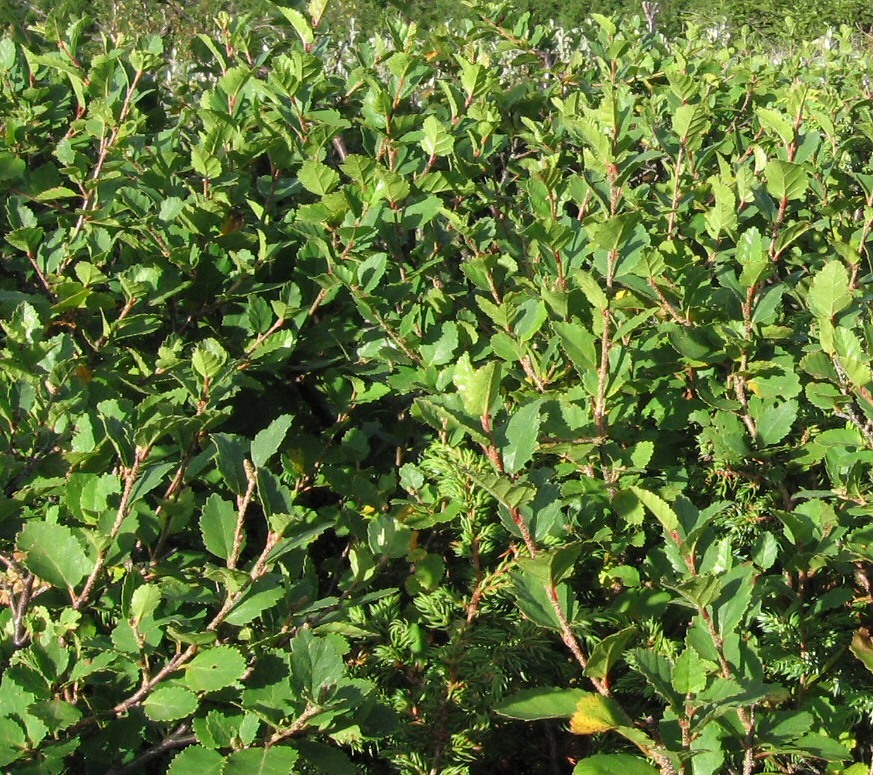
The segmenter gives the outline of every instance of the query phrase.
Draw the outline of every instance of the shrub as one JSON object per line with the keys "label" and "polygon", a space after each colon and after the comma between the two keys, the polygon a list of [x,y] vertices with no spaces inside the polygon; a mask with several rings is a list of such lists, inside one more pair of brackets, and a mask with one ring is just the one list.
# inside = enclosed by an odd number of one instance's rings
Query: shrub
{"label": "shrub", "polygon": [[0,514],[2,673],[0,680],[0,765],[10,772],[550,772],[596,773],[838,772],[870,744],[870,503],[873,450],[869,244],[873,215],[869,57],[849,44],[797,47],[782,58],[685,39],[673,43],[599,16],[572,45],[550,51],[554,31],[491,14],[434,37],[394,23],[388,37],[339,51],[315,34],[325,5],[314,1],[307,15],[283,8],[288,35],[267,52],[246,24],[223,16],[218,37],[199,36],[189,70],[169,72],[159,38],[86,57],[75,24],[55,44],[0,42],[0,183],[5,195],[0,253]]}

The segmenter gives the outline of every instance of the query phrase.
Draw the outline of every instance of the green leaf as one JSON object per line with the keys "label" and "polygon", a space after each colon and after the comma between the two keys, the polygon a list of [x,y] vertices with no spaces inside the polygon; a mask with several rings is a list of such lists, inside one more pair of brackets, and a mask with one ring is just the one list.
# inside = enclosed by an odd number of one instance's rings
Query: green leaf
{"label": "green leaf", "polygon": [[643,675],[659,695],[668,702],[672,710],[679,712],[683,705],[683,699],[673,686],[672,665],[662,654],[642,649],[634,649],[631,653],[633,657],[632,667]]}
{"label": "green leaf", "polygon": [[582,270],[578,270],[573,273],[573,278],[577,283],[590,304],[599,311],[607,310],[609,303],[606,295],[597,282],[589,273]]}
{"label": "green leaf", "polygon": [[678,517],[670,505],[659,496],[636,486],[632,486],[627,489],[633,492],[636,496],[646,507],[661,523],[665,529],[670,533],[674,533],[678,531],[679,527],[679,522]]}
{"label": "green leaf", "polygon": [[28,745],[22,725],[7,716],[0,718],[0,766],[5,766],[25,756],[25,750]]}
{"label": "green leaf", "polygon": [[252,748],[233,752],[226,759],[221,775],[290,775],[299,756],[296,750],[287,746],[274,746],[269,748]]}
{"label": "green leaf", "polygon": [[814,733],[810,733],[791,743],[791,748],[798,751],[826,761],[845,761],[851,758],[850,752],[845,745],[825,735]]}
{"label": "green leaf", "polygon": [[742,267],[742,271],[739,279],[741,284],[745,289],[757,284],[760,279],[770,266],[770,260],[764,245],[764,240],[756,226],[743,232],[737,244],[736,257]]}
{"label": "green leaf", "polygon": [[848,271],[841,261],[833,260],[827,263],[814,277],[807,296],[807,303],[815,316],[829,320],[833,319],[834,315],[849,305],[852,301],[852,295]]}
{"label": "green leaf", "polygon": [[459,344],[458,327],[454,321],[449,321],[442,329],[440,336],[433,344],[421,343],[419,350],[426,366],[438,366],[450,363]]}
{"label": "green leaf", "polygon": [[681,144],[690,148],[696,147],[708,131],[710,125],[701,103],[683,105],[677,108],[672,120],[673,131],[678,135]]}
{"label": "green leaf", "polygon": [[413,407],[413,415],[439,430],[445,429],[451,432],[460,429],[478,443],[487,445],[489,441],[481,429],[481,423],[474,422],[473,418],[467,416],[460,408],[444,405],[444,401],[439,401],[421,398],[417,398]]}
{"label": "green leaf", "polygon": [[624,246],[633,235],[640,218],[635,214],[624,214],[618,216],[614,216],[603,222],[593,227],[591,237],[594,244],[603,250],[612,251],[617,251]]}
{"label": "green leaf", "polygon": [[509,510],[520,508],[530,502],[535,497],[535,488],[522,477],[514,482],[497,473],[482,473],[471,469],[463,471],[474,484],[484,489],[501,504]]}
{"label": "green leaf", "polygon": [[262,468],[279,449],[287,434],[293,422],[293,415],[286,414],[277,418],[268,426],[257,434],[251,443],[251,460],[255,468]]}
{"label": "green leaf", "polygon": [[779,443],[788,435],[798,415],[799,407],[798,402],[792,399],[781,403],[765,402],[756,398],[749,402],[750,413],[755,420],[759,440],[764,447]]}
{"label": "green leaf", "polygon": [[736,205],[736,198],[732,190],[717,178],[713,178],[710,182],[711,189],[715,198],[715,204],[705,215],[708,233],[713,239],[717,239],[723,234],[731,234],[738,224]]}
{"label": "green leaf", "polygon": [[670,342],[677,351],[694,365],[705,365],[719,362],[724,359],[724,344],[718,335],[711,327],[697,326],[693,328],[677,327],[669,331]]}
{"label": "green leaf", "polygon": [[23,178],[27,167],[25,160],[21,159],[10,153],[3,151],[0,155],[0,181],[14,182]]}
{"label": "green leaf", "polygon": [[524,406],[513,415],[508,422],[505,429],[505,444],[501,445],[502,460],[507,473],[511,475],[521,470],[531,459],[538,446],[538,437],[540,425],[540,401],[535,401]]}
{"label": "green leaf", "polygon": [[161,686],[149,695],[143,704],[146,716],[153,721],[172,721],[188,717],[196,711],[199,703],[195,694],[184,687],[176,686]]}
{"label": "green leaf", "polygon": [[245,717],[242,713],[227,713],[217,710],[211,710],[205,717],[201,716],[195,719],[192,725],[200,744],[210,749],[231,748],[236,746],[236,741],[240,739],[240,729]]}
{"label": "green leaf", "polygon": [[71,727],[81,719],[82,713],[77,707],[67,702],[57,699],[37,702],[28,707],[27,712],[41,720],[53,734]]}
{"label": "green leaf", "polygon": [[421,142],[422,149],[429,155],[439,157],[448,155],[452,152],[454,145],[454,139],[449,133],[437,117],[433,115],[429,115],[425,119],[422,126],[424,132],[424,136]]}
{"label": "green leaf", "polygon": [[238,516],[237,511],[231,502],[223,500],[219,495],[213,493],[205,502],[199,523],[202,539],[208,551],[226,561],[232,554]]}
{"label": "green leaf", "polygon": [[192,368],[205,380],[213,380],[219,373],[227,360],[227,353],[220,343],[211,337],[198,343],[192,354]]}
{"label": "green leaf", "polygon": [[681,694],[695,694],[705,688],[707,681],[707,672],[703,661],[694,649],[689,647],[685,649],[674,664],[672,674],[673,687]]}
{"label": "green leaf", "polygon": [[144,619],[152,615],[161,601],[162,595],[160,587],[154,584],[144,584],[136,589],[131,597],[130,608],[130,617],[136,622],[135,626]]}
{"label": "green leaf", "polygon": [[413,534],[411,529],[390,515],[386,514],[380,514],[369,524],[367,530],[368,543],[374,554],[395,558],[406,556],[413,538]]}
{"label": "green leaf", "polygon": [[294,685],[314,699],[321,695],[323,690],[337,684],[345,676],[345,665],[337,648],[337,641],[332,637],[314,636],[310,630],[301,630],[291,642],[292,655],[291,665]]}
{"label": "green leaf", "polygon": [[243,495],[247,491],[248,481],[245,466],[246,455],[250,452],[250,443],[245,439],[239,436],[221,433],[213,433],[211,438],[217,450],[217,463],[219,471],[232,492],[238,495]]}
{"label": "green leaf", "polygon": [[637,627],[631,626],[610,635],[598,642],[591,651],[585,672],[586,676],[599,679],[606,679],[613,666],[618,662],[629,644],[638,631]]}
{"label": "green leaf", "polygon": [[778,200],[785,200],[789,201],[801,199],[805,194],[808,184],[806,169],[799,165],[791,162],[775,159],[768,162],[764,170],[767,181],[767,191]]}
{"label": "green leaf", "polygon": [[806,711],[769,712],[759,723],[757,731],[759,738],[777,746],[794,741],[808,733],[815,725],[814,717]]}
{"label": "green leaf", "polygon": [[226,758],[217,751],[199,746],[190,746],[179,753],[173,758],[167,771],[167,775],[190,775],[194,773],[198,775],[223,775],[223,766]]}
{"label": "green leaf", "polygon": [[307,10],[312,21],[312,27],[318,27],[323,16],[331,0],[309,0],[307,7]]}
{"label": "green leaf", "polygon": [[469,353],[464,352],[456,364],[453,377],[453,382],[461,397],[465,411],[474,417],[478,418],[490,413],[499,396],[499,390],[502,377],[501,364],[497,361],[491,361],[478,369],[474,368],[471,363]]}
{"label": "green leaf", "polygon": [[220,160],[207,150],[200,148],[194,148],[191,153],[192,167],[196,173],[207,179],[214,179],[219,177],[222,172],[222,166]]}
{"label": "green leaf", "polygon": [[[545,569],[536,569],[541,572],[528,572],[527,567],[524,572],[515,572],[511,574],[516,604],[525,617],[544,627],[560,631],[562,624],[556,613],[554,603],[540,574],[549,572],[549,566],[547,562]],[[572,621],[575,617],[578,604],[568,584],[563,583],[558,585],[556,590],[558,607],[563,611],[567,620]]]}
{"label": "green leaf", "polygon": [[295,9],[280,5],[276,7],[289,22],[298,35],[305,46],[311,46],[314,41],[314,35],[311,26],[303,14]]}
{"label": "green leaf", "polygon": [[409,194],[411,190],[410,184],[400,175],[392,171],[381,169],[378,182],[376,186],[375,194],[380,198],[386,199],[393,204],[405,199]]}
{"label": "green leaf", "polygon": [[237,605],[233,607],[224,622],[233,626],[241,626],[249,623],[260,617],[262,613],[274,607],[285,595],[285,589],[276,577],[266,576],[255,581]]}
{"label": "green leaf", "polygon": [[722,591],[721,575],[707,574],[701,574],[687,578],[683,581],[673,584],[663,581],[664,586],[677,592],[695,608],[702,609],[714,602]]}
{"label": "green leaf", "polygon": [[569,323],[552,321],[551,326],[559,336],[563,350],[570,359],[578,374],[583,375],[587,373],[596,371],[598,365],[597,358],[596,344],[594,336],[588,329],[576,322]]}
{"label": "green leaf", "polygon": [[625,754],[597,754],[579,761],[574,768],[572,775],[658,775],[659,771],[640,758]]}
{"label": "green leaf", "polygon": [[308,766],[314,767],[326,775],[358,775],[358,770],[345,752],[338,748],[307,739],[295,740],[295,746]]}
{"label": "green leaf", "polygon": [[495,713],[515,719],[530,721],[551,718],[570,718],[575,711],[578,703],[587,693],[579,689],[564,689],[552,687],[539,687],[518,692],[503,699],[494,706]]}
{"label": "green leaf", "polygon": [[173,222],[183,210],[185,206],[185,201],[178,197],[167,197],[161,204],[159,215],[160,220],[167,222]]}
{"label": "green leaf", "polygon": [[759,294],[756,298],[752,318],[752,323],[767,324],[775,322],[776,317],[781,306],[785,289],[780,286],[774,286],[767,289],[763,294]]}
{"label": "green leaf", "polygon": [[866,387],[873,379],[870,366],[870,358],[866,353],[860,340],[853,331],[842,326],[836,326],[833,333],[833,347],[836,358],[851,383],[857,387]]}
{"label": "green leaf", "polygon": [[303,187],[312,193],[321,196],[328,194],[336,187],[340,180],[339,174],[323,163],[309,158],[302,165],[298,173],[298,179]]}
{"label": "green leaf", "polygon": [[210,692],[229,686],[241,678],[247,669],[247,663],[243,656],[237,649],[230,646],[218,646],[201,652],[188,664],[185,670],[185,682],[192,690]]}
{"label": "green leaf", "polygon": [[71,591],[92,570],[93,564],[86,555],[81,545],[70,529],[61,525],[38,521],[29,521],[18,535],[17,544],[19,550],[25,554],[24,565],[36,575],[53,586]]}
{"label": "green leaf", "polygon": [[789,120],[779,111],[774,109],[759,107],[755,112],[762,127],[773,132],[778,136],[787,149],[794,141],[794,128]]}
{"label": "green leaf", "polygon": [[743,632],[744,628],[740,627],[751,604],[755,580],[755,572],[751,563],[745,563],[734,568],[722,576],[720,580],[722,590],[715,604],[719,635],[725,639],[730,633],[736,631]]}

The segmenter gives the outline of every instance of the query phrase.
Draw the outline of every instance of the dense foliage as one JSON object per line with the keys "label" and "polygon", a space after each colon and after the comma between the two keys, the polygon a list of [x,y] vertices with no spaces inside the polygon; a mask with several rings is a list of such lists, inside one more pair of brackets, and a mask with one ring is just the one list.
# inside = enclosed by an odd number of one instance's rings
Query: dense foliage
{"label": "dense foliage", "polygon": [[314,34],[325,4],[315,0],[306,15],[284,8],[286,36],[265,50],[260,30],[222,16],[217,35],[196,37],[191,63],[166,62],[160,39],[85,54],[80,24],[53,40],[0,40],[0,487],[0,766],[8,773],[563,773],[642,773],[867,772],[870,764],[873,650],[870,634],[873,465],[873,322],[870,318],[873,114],[869,56],[845,37],[773,56],[692,36],[672,43],[599,16],[581,39],[491,15],[435,38],[396,23],[387,37],[341,49]]}

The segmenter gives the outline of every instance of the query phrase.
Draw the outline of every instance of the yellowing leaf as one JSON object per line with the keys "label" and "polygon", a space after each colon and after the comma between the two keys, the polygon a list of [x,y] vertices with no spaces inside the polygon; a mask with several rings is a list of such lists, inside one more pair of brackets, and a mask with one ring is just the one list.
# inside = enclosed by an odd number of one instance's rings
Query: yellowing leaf
{"label": "yellowing leaf", "polygon": [[570,729],[574,734],[583,735],[595,734],[616,729],[623,726],[630,726],[631,722],[615,701],[607,697],[592,693],[588,693],[577,702],[575,711],[570,722]]}
{"label": "yellowing leaf", "polygon": [[860,628],[854,634],[850,648],[851,652],[859,659],[870,672],[873,672],[873,641],[869,631],[865,628]]}

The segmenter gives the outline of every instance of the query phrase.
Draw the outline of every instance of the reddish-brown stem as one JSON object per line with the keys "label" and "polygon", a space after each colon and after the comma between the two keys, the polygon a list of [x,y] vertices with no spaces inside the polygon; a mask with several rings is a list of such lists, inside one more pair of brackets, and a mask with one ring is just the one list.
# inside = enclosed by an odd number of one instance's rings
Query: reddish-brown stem
{"label": "reddish-brown stem", "polygon": [[247,511],[253,497],[257,481],[254,467],[247,459],[243,463],[247,479],[247,486],[244,494],[237,497],[237,523],[235,529],[233,543],[230,555],[227,559],[227,567],[232,570],[236,569],[245,536],[245,522]]}

